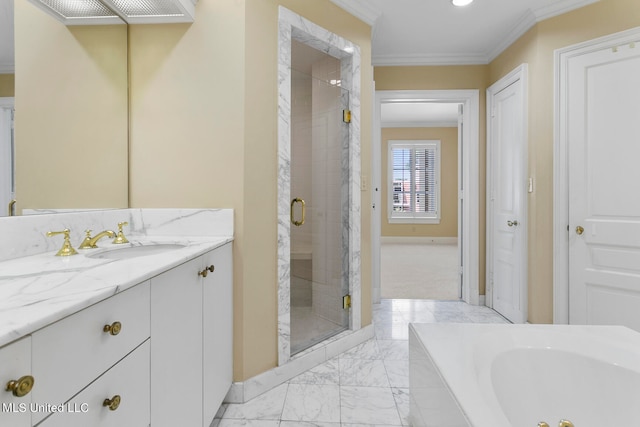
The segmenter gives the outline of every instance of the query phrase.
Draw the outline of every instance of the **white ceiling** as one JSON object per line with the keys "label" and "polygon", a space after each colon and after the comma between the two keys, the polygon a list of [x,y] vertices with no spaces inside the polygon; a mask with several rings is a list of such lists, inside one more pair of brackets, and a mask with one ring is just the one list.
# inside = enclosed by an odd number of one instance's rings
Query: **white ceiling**
{"label": "white ceiling", "polygon": [[413,103],[406,102],[402,103],[383,103],[381,106],[381,123],[382,127],[457,127],[458,123],[458,103],[414,102]]}
{"label": "white ceiling", "polygon": [[[537,22],[598,1],[594,0],[476,0],[469,6],[461,8],[454,7],[449,0],[330,0],[336,4],[372,26],[372,65],[424,65],[487,64]],[[457,122],[457,104],[427,103],[399,104],[382,105],[382,126],[455,126]],[[14,69],[13,0],[0,0],[0,73],[12,73]]]}
{"label": "white ceiling", "polygon": [[598,1],[594,0],[476,0],[470,5],[462,8],[453,6],[450,0],[330,0],[334,3],[372,26],[372,65],[432,65],[487,64],[537,22]]}

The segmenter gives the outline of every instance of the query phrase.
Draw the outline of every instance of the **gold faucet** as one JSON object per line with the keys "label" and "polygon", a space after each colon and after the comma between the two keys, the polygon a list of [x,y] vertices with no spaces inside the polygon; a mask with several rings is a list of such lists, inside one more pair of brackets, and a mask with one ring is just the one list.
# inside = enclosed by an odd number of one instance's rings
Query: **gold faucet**
{"label": "gold faucet", "polygon": [[77,254],[77,251],[71,246],[70,239],[70,229],[65,229],[62,231],[50,231],[45,234],[49,237],[56,235],[64,234],[64,240],[62,248],[56,253],[56,256],[69,256]]}
{"label": "gold faucet", "polygon": [[124,236],[123,229],[122,229],[124,225],[128,225],[129,223],[125,221],[126,222],[120,222],[116,225],[118,225],[118,232],[116,237],[113,241],[112,243],[115,244],[120,244],[129,243],[128,239]]}
{"label": "gold faucet", "polygon": [[86,235],[82,243],[80,244],[79,249],[89,249],[98,248],[97,244],[98,240],[106,236],[112,238],[116,238],[116,233],[110,230],[106,230],[99,233],[95,236],[91,237],[91,230],[86,230]]}

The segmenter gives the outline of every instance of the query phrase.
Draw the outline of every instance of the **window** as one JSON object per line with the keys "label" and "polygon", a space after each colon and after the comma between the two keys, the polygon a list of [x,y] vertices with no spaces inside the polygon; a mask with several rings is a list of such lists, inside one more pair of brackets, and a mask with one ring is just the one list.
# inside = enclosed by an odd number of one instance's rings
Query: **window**
{"label": "window", "polygon": [[389,144],[389,167],[388,171],[389,187],[388,220],[392,223],[440,223],[440,140],[391,140]]}

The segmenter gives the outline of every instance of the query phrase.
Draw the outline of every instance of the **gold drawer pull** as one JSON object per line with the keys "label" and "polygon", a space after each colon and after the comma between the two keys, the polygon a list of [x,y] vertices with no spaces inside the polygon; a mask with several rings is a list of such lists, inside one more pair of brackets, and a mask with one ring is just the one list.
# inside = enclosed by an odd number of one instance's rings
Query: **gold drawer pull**
{"label": "gold drawer pull", "polygon": [[103,401],[103,407],[107,407],[110,409],[109,410],[113,411],[117,410],[121,402],[121,397],[120,395],[116,395],[112,397],[114,398],[108,399],[108,398]]}
{"label": "gold drawer pull", "polygon": [[108,333],[113,336],[115,336],[119,334],[122,328],[122,324],[120,322],[116,321],[110,325],[105,325],[103,328],[103,332]]}
{"label": "gold drawer pull", "polygon": [[198,275],[206,278],[209,272],[214,272],[215,268],[215,266],[214,265],[210,265],[210,266],[206,268],[202,271],[198,272]]}
{"label": "gold drawer pull", "polygon": [[22,397],[28,394],[32,389],[35,381],[33,376],[27,375],[17,380],[12,380],[7,383],[6,387],[6,391],[10,391],[14,396],[18,397]]}

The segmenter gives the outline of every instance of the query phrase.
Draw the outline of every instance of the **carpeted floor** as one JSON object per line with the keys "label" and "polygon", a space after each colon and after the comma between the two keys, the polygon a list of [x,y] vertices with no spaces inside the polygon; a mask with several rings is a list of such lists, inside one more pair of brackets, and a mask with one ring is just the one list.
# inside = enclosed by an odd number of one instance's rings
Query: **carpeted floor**
{"label": "carpeted floor", "polygon": [[382,243],[381,248],[381,297],[387,299],[416,299],[455,300],[459,299],[459,280],[457,264],[457,244],[412,244]]}

